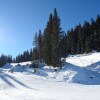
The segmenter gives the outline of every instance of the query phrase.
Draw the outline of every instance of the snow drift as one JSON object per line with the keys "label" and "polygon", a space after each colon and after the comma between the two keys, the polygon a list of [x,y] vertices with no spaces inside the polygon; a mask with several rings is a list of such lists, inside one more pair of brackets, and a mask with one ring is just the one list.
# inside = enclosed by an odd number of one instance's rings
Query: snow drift
{"label": "snow drift", "polygon": [[[7,100],[5,99],[12,100],[68,100],[100,100],[100,53],[91,53],[93,54],[76,55],[72,55],[66,58],[65,66],[60,70],[55,71],[55,70],[53,67],[49,66],[44,66],[44,64],[40,64],[40,68],[36,69],[33,69],[29,67],[31,63],[32,62],[25,62],[18,64],[7,64],[2,68],[0,68],[0,100]],[[8,71],[10,70],[12,69],[14,70],[12,74]],[[34,74],[34,70],[38,70],[35,72]]]}
{"label": "snow drift", "polygon": [[[100,53],[91,53],[89,54],[72,55],[66,58],[65,66],[60,70],[55,71],[54,68],[53,68],[49,66],[45,66],[44,68],[44,64],[40,64],[38,69],[33,69],[29,67],[32,62],[25,62],[17,64],[16,62],[16,64],[12,63],[13,64],[8,64],[4,65],[4,67],[2,68],[13,69],[13,72],[25,72],[25,73],[37,75],[43,77],[50,79],[53,79],[57,81],[64,81],[66,82],[77,83],[91,85],[96,84],[94,85],[99,85],[100,83]],[[35,74],[34,71],[34,70],[36,70]]]}

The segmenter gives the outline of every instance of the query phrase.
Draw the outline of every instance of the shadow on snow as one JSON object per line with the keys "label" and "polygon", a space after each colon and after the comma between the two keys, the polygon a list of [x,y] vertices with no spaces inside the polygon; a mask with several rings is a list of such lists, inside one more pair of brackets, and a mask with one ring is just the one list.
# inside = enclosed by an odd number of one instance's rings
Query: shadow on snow
{"label": "shadow on snow", "polygon": [[14,77],[10,75],[9,75],[4,72],[0,70],[0,78],[10,86],[14,88],[15,88],[17,87],[13,84],[14,83],[9,80],[10,79],[20,85],[26,88],[35,90],[37,89],[34,89],[23,83],[18,80]]}
{"label": "shadow on snow", "polygon": [[[78,83],[88,85],[100,85],[100,61],[96,62],[88,66],[84,67],[77,66],[70,63],[66,62],[66,64],[62,70],[63,71],[68,71],[68,70],[73,72],[68,76],[67,75],[67,79],[70,78],[71,75],[73,75],[71,80],[73,81],[71,82]],[[92,69],[95,68],[95,70]]]}

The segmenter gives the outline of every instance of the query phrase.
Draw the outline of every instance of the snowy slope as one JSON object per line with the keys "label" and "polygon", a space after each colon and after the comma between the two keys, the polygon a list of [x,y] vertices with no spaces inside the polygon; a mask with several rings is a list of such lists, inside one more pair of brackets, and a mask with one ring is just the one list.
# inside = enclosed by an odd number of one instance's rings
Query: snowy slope
{"label": "snowy slope", "polygon": [[82,67],[86,67],[98,62],[100,62],[100,53],[91,53],[87,54],[83,54],[77,55],[72,55],[67,58],[66,57],[66,62],[68,62],[74,65]]}
{"label": "snowy slope", "polygon": [[[0,100],[43,100],[100,100],[100,53],[90,53],[92,54],[77,55],[71,56],[67,58],[66,59],[66,65],[64,66],[62,70],[58,70],[56,73],[53,68],[49,66],[42,67],[39,69],[38,69],[36,73],[34,73],[34,69],[29,68],[28,64],[31,64],[31,62],[28,62],[20,63],[20,67],[18,64],[7,64],[2,68],[0,70]],[[13,68],[14,70],[14,72],[12,73],[8,72],[10,71],[8,70]]]}
{"label": "snowy slope", "polygon": [[44,64],[40,64],[43,66],[39,68],[36,73],[34,73],[34,69],[29,68],[29,65],[33,62],[25,62],[17,64],[18,63],[13,63],[9,64],[11,65],[7,64],[3,67],[6,68],[15,69],[12,71],[17,72],[24,72],[28,74],[35,74],[35,75],[44,77],[50,79],[55,79],[57,81],[63,81],[75,83],[86,84],[90,85],[94,84],[96,85],[100,84],[100,53],[90,53],[88,54],[72,55],[66,58],[66,63],[62,70],[59,70],[55,72],[55,71],[52,67],[48,66],[44,66]]}

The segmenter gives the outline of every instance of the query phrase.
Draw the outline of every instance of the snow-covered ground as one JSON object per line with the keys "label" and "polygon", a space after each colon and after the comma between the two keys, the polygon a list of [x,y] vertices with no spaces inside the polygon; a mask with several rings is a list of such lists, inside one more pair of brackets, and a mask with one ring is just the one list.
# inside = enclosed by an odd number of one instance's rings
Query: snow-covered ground
{"label": "snow-covered ground", "polygon": [[[0,70],[0,100],[100,100],[100,53],[93,53],[89,54],[79,55],[70,56],[67,58],[66,59],[66,63],[62,70],[58,70],[56,73],[53,68],[48,66],[42,67],[35,73],[33,72],[35,71],[27,66],[31,64],[31,62],[28,62],[20,63],[20,67],[18,64],[7,64],[2,68]],[[9,72],[9,69],[14,69],[14,72],[12,73]]]}

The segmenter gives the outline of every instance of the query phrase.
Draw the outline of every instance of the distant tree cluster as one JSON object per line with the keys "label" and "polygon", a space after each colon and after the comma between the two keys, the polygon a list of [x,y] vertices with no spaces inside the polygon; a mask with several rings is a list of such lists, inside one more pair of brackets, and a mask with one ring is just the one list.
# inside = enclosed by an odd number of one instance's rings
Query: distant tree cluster
{"label": "distant tree cluster", "polygon": [[0,67],[4,66],[3,65],[7,63],[11,63],[12,61],[12,56],[8,55],[8,56],[2,54],[0,57]]}
{"label": "distant tree cluster", "polygon": [[23,52],[23,53],[18,55],[18,57],[17,55],[15,59],[14,57],[12,62],[17,63],[29,61],[32,61],[33,60],[32,55],[33,57],[33,51],[32,48],[29,52],[28,50]]}
{"label": "distant tree cluster", "polygon": [[86,21],[84,23],[82,27],[81,24],[77,25],[74,29],[72,29],[67,32],[66,41],[66,46],[67,54],[73,54],[84,53],[88,53],[94,51],[98,51],[99,53],[100,49],[100,16],[98,15],[96,19],[96,20],[91,19],[91,23],[90,23]]}

